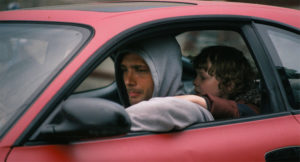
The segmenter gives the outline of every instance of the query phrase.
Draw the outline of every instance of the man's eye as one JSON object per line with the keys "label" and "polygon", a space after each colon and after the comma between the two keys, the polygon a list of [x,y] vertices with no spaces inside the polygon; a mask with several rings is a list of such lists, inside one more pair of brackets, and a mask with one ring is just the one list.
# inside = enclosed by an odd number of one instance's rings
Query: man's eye
{"label": "man's eye", "polygon": [[137,69],[137,72],[149,72],[149,70],[147,69]]}
{"label": "man's eye", "polygon": [[137,67],[136,66],[135,71],[141,73],[145,73],[149,72],[149,69],[147,67],[143,67],[139,66],[141,67]]}
{"label": "man's eye", "polygon": [[203,80],[207,79],[203,76],[200,76],[201,81],[202,80]]}
{"label": "man's eye", "polygon": [[120,68],[121,72],[126,72],[127,70],[127,68],[122,67]]}
{"label": "man's eye", "polygon": [[199,79],[203,81],[207,79],[209,79],[205,76],[200,74],[198,74],[198,77],[201,78]]}
{"label": "man's eye", "polygon": [[203,80],[201,81],[205,80],[205,78],[202,74],[201,72],[198,72],[196,76],[197,77],[201,80]]}

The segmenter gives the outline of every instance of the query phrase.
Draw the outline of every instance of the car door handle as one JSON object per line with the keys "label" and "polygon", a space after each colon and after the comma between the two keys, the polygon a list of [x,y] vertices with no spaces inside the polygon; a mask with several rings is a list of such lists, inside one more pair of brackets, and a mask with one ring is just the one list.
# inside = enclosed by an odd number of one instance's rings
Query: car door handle
{"label": "car door handle", "polygon": [[273,150],[267,153],[266,152],[265,158],[266,162],[275,162],[273,161],[280,162],[300,162],[300,146],[289,146],[291,147],[278,148],[280,149]]}

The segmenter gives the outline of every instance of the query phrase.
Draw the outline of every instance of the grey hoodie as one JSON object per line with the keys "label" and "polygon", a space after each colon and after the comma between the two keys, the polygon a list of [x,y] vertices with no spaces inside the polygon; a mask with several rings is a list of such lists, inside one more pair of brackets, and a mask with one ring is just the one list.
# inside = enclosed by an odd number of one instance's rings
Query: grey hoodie
{"label": "grey hoodie", "polygon": [[169,96],[180,95],[184,94],[183,85],[181,81],[182,77],[182,72],[181,51],[180,47],[175,38],[171,37],[164,37],[160,38],[154,38],[143,41],[136,43],[130,47],[119,51],[117,57],[115,66],[116,72],[116,77],[117,85],[119,89],[119,94],[122,102],[125,107],[129,106],[128,96],[127,94],[120,68],[120,64],[122,60],[124,54],[131,52],[138,54],[142,57],[147,64],[151,72],[154,84],[154,88],[152,97],[160,97]]}
{"label": "grey hoodie", "polygon": [[[131,119],[132,123],[131,131],[144,131],[163,132],[175,129],[182,129],[194,123],[213,120],[213,118],[207,110],[194,103],[181,99],[173,97],[165,97],[168,96],[184,95],[182,80],[182,74],[181,49],[175,38],[170,36],[171,37],[166,37],[154,38],[134,44],[134,47],[129,47],[119,51],[116,60],[115,68],[116,70],[116,80],[119,92],[119,95],[124,106],[129,108],[126,109]],[[120,68],[120,62],[122,61],[123,55],[130,52],[132,52],[140,55],[146,62],[151,72],[154,85],[152,99],[130,106],[128,97]]]}

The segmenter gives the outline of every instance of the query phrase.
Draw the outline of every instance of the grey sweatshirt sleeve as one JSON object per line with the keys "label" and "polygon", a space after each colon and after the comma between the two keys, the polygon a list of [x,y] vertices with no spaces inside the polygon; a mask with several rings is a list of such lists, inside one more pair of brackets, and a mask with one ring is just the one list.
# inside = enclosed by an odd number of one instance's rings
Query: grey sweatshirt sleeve
{"label": "grey sweatshirt sleeve", "polygon": [[172,130],[179,130],[196,123],[202,122],[213,121],[214,119],[210,112],[197,104],[191,102],[186,100],[174,97],[155,97],[148,101],[144,101],[129,107],[126,110],[130,117],[132,124],[131,131],[141,131],[162,132],[166,132]]}

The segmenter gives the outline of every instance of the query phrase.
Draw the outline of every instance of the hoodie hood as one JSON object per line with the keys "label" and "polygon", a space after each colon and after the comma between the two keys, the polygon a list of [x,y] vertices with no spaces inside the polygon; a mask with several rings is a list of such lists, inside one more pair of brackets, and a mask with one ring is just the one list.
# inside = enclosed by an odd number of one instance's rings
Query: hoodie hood
{"label": "hoodie hood", "polygon": [[154,81],[154,88],[153,92],[152,97],[159,97],[172,96],[184,94],[182,80],[182,73],[181,50],[179,45],[175,38],[170,36],[171,37],[165,37],[153,38],[142,41],[137,43],[132,47],[122,49],[117,53],[115,67],[116,73],[116,81],[120,98],[122,103],[126,107],[130,106],[128,97],[123,79],[123,75],[120,69],[120,64],[124,55],[130,53],[135,53],[141,56],[147,64],[151,72],[153,83]]}

